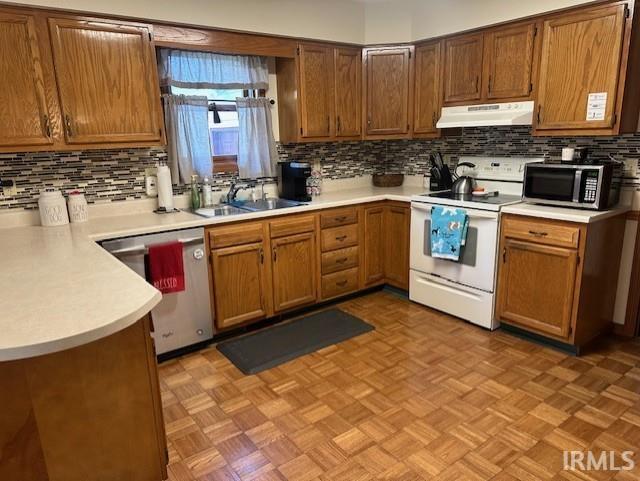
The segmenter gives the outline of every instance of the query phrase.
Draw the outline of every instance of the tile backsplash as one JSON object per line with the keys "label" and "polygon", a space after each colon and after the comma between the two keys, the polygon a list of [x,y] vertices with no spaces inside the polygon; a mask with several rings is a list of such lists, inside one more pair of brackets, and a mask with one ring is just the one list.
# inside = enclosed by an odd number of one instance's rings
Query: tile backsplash
{"label": "tile backsplash", "polygon": [[[529,127],[467,128],[456,134],[433,140],[376,141],[277,145],[281,160],[320,162],[324,178],[339,179],[357,177],[383,171],[411,174],[424,174],[428,169],[429,152],[440,150],[450,164],[454,164],[461,155],[517,156],[539,156],[558,160],[562,146],[587,146],[597,158],[606,158],[610,154],[621,160],[627,160],[635,165],[637,172],[640,158],[640,134],[630,134],[614,137],[552,138],[531,136]],[[66,192],[76,189],[84,192],[91,203],[144,198],[144,170],[167,156],[163,148],[66,152],[55,152],[12,154],[0,154],[0,178],[16,180],[17,195],[13,197],[0,197],[0,209],[17,208],[36,208],[39,191],[46,187],[56,187]],[[229,174],[213,174],[213,187],[220,190],[229,185],[234,177]],[[627,183],[639,185],[638,177],[627,179]],[[175,186],[175,193],[185,192],[186,187]]]}

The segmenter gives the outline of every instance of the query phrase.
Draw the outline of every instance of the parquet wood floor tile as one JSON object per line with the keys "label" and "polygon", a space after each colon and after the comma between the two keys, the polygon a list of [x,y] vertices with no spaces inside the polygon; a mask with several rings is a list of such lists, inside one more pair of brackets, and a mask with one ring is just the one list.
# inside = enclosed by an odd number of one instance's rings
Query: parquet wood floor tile
{"label": "parquet wood floor tile", "polygon": [[[257,375],[245,376],[213,347],[160,364],[160,378],[170,460],[170,481],[362,481],[377,480],[400,481],[563,481],[640,480],[640,341],[604,340],[579,359],[501,332],[490,332],[382,291],[341,303],[338,307],[374,325],[377,330],[297,359]],[[564,450],[633,451],[637,467],[631,471],[563,471]]]}

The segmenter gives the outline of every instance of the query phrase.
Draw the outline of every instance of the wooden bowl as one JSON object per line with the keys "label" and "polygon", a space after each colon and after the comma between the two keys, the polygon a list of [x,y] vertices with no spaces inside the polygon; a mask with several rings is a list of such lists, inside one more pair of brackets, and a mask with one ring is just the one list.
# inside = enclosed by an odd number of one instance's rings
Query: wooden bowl
{"label": "wooden bowl", "polygon": [[373,174],[373,185],[379,187],[397,187],[402,185],[404,178],[404,174]]}

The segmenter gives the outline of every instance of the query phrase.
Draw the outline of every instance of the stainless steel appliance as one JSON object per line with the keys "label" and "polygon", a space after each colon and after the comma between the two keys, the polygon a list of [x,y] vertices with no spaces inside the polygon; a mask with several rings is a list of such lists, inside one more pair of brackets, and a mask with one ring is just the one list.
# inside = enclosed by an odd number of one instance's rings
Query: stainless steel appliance
{"label": "stainless steel appliance", "polygon": [[468,195],[472,193],[477,184],[475,178],[471,176],[467,175],[458,175],[458,168],[463,167],[467,167],[474,168],[477,166],[475,164],[468,162],[459,162],[456,167],[455,171],[455,175],[456,179],[453,183],[451,190],[453,194],[462,195]]}
{"label": "stainless steel appliance", "polygon": [[164,294],[162,300],[151,312],[155,331],[154,336],[157,354],[162,354],[205,341],[213,338],[213,318],[210,300],[208,271],[203,228],[189,229],[104,241],[101,246],[120,260],[142,277],[146,278],[145,259],[149,245],[178,241],[183,244],[183,256],[186,290],[176,293]]}
{"label": "stainless steel appliance", "polygon": [[[524,167],[528,162],[536,162],[543,159],[515,158],[461,157],[458,171],[476,180],[479,187],[485,189],[483,194],[457,194],[451,191],[431,193],[413,196],[411,204],[410,257],[410,279],[409,296],[411,300],[459,317],[486,328],[495,329],[500,323],[494,319],[494,301],[496,278],[496,265],[500,215],[500,210],[504,206],[521,202]],[[435,204],[465,209],[469,223],[466,243],[458,262],[431,256],[431,209]]]}
{"label": "stainless steel appliance", "polygon": [[280,198],[301,202],[306,202],[311,201],[311,197],[307,191],[307,180],[311,173],[311,167],[309,163],[293,162],[279,162],[277,171],[278,175],[278,194]]}
{"label": "stainless steel appliance", "polygon": [[525,171],[523,199],[527,202],[589,209],[602,210],[615,206],[619,200],[623,167],[622,163],[614,161],[590,164],[539,163],[527,164]]}

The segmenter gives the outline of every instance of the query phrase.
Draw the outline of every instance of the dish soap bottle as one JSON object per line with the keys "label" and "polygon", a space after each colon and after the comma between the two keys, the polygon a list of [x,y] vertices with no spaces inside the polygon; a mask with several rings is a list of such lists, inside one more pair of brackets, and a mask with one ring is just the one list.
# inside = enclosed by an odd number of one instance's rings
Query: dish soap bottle
{"label": "dish soap bottle", "polygon": [[198,175],[194,173],[191,177],[191,189],[190,187],[191,195],[191,206],[193,211],[199,209],[201,205],[200,198],[200,194],[198,184]]}
{"label": "dish soap bottle", "polygon": [[209,177],[205,176],[203,180],[202,189],[202,199],[204,207],[210,207],[213,203],[212,188],[211,183]]}

